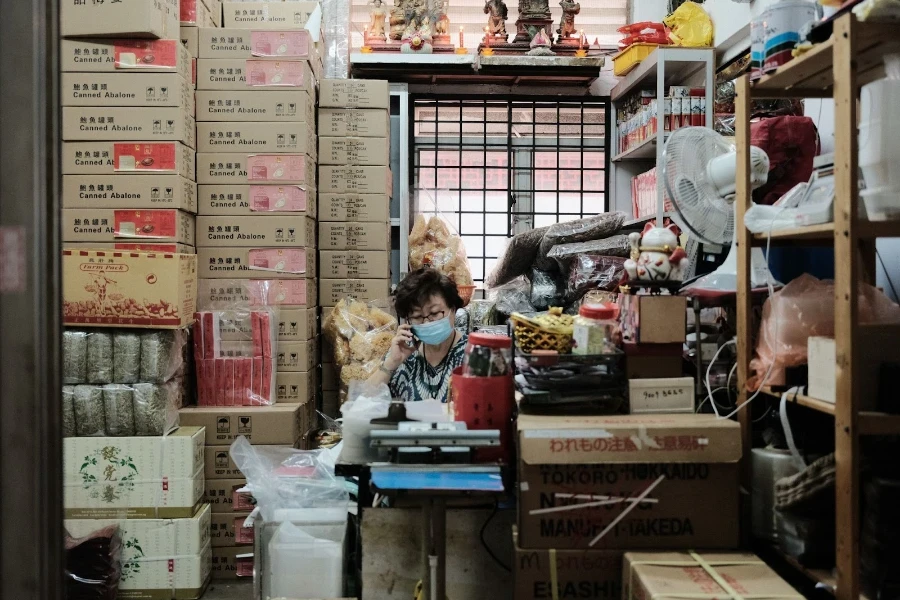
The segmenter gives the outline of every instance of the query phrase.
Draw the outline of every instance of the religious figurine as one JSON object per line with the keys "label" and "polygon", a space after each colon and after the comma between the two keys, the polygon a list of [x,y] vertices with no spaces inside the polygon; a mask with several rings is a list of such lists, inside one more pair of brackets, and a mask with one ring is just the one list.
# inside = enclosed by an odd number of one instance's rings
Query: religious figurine
{"label": "religious figurine", "polygon": [[551,17],[548,2],[548,0],[520,0],[518,8],[519,12],[519,18],[522,19]]}
{"label": "religious figurine", "polygon": [[489,15],[487,27],[488,27],[488,34],[492,37],[501,37],[505,39],[507,35],[506,27],[505,23],[508,17],[508,10],[506,4],[501,0],[486,0],[484,8],[484,13]]}
{"label": "religious figurine", "polygon": [[555,53],[551,49],[552,43],[550,38],[546,33],[544,29],[538,29],[535,35],[530,42],[530,49],[526,54],[530,56],[555,56]]}
{"label": "religious figurine", "polygon": [[449,0],[439,0],[439,15],[434,28],[434,34],[437,36],[449,36],[450,22],[448,14],[449,4]]}
{"label": "religious figurine", "polygon": [[401,53],[410,54],[430,54],[433,52],[432,37],[429,29],[420,29],[410,33],[405,33],[401,45]]}
{"label": "religious figurine", "polygon": [[562,9],[562,15],[559,28],[557,31],[560,41],[566,38],[576,35],[575,22],[575,16],[580,13],[580,3],[570,0],[560,0],[559,3]]}
{"label": "religious figurine", "polygon": [[678,244],[678,238],[672,226],[666,227],[655,227],[654,222],[646,223],[642,234],[631,233],[628,237],[631,250],[629,259],[624,262],[624,267],[630,281],[681,281],[689,262],[686,253]]}
{"label": "religious figurine", "polygon": [[386,41],[385,30],[385,18],[387,15],[387,11],[383,4],[383,0],[372,0],[370,11],[370,20],[365,42],[367,43],[371,40],[375,40],[383,42]]}
{"label": "religious figurine", "polygon": [[394,0],[394,4],[390,14],[390,38],[396,41],[400,41],[407,26],[407,10],[411,0]]}

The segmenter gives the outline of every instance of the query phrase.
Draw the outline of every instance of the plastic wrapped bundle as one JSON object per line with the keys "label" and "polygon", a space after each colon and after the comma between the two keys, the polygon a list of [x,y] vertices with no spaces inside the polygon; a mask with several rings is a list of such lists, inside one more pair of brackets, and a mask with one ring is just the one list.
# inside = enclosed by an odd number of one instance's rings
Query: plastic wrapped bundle
{"label": "plastic wrapped bundle", "polygon": [[181,407],[182,401],[180,382],[174,381],[164,385],[144,383],[135,384],[133,394],[133,407],[135,430],[137,436],[158,436],[166,434],[178,426],[178,411]]}
{"label": "plastic wrapped bundle", "polygon": [[75,387],[66,385],[62,389],[62,415],[63,437],[72,437],[76,436],[76,430],[74,408],[74,403]]}
{"label": "plastic wrapped bundle", "polygon": [[114,334],[113,339],[113,383],[124,384],[131,384],[139,381],[141,372],[141,339],[139,334],[127,331],[119,331]]}
{"label": "plastic wrapped bundle", "polygon": [[76,430],[76,435],[80,437],[94,437],[106,435],[105,409],[102,388],[90,385],[75,386],[73,399]]}
{"label": "plastic wrapped bundle", "polygon": [[83,331],[66,329],[63,334],[63,383],[70,385],[82,383],[86,382],[87,372],[87,346],[88,334]]}
{"label": "plastic wrapped bundle", "polygon": [[552,273],[548,273],[534,268],[531,273],[531,290],[530,301],[533,307],[538,310],[545,310],[552,306],[559,306],[562,295],[561,286],[557,280],[556,274]]}
{"label": "plastic wrapped bundle", "polygon": [[324,66],[325,78],[330,79],[349,79],[350,65],[351,39],[352,26],[351,21],[351,0],[322,0],[323,27],[325,46]]}
{"label": "plastic wrapped bundle", "polygon": [[86,382],[99,385],[113,383],[113,333],[97,331],[88,335],[87,344],[87,373]]}
{"label": "plastic wrapped bundle", "polygon": [[488,299],[494,303],[496,311],[505,315],[510,315],[514,313],[530,313],[537,312],[535,308],[531,303],[531,287],[529,282],[523,277],[519,277],[508,283],[490,290],[488,294]]}
{"label": "plastic wrapped bundle", "polygon": [[183,330],[160,330],[145,333],[141,335],[140,352],[140,383],[163,383],[176,375],[182,363],[182,355],[185,338]]}
{"label": "plastic wrapped bundle", "polygon": [[556,261],[547,256],[554,246],[607,238],[617,233],[621,228],[625,220],[625,212],[612,212],[574,221],[565,222],[552,225],[544,235],[540,247],[535,263],[536,268],[546,271],[553,271],[557,269]]}
{"label": "plastic wrapped bundle", "polygon": [[134,388],[120,384],[111,384],[104,387],[102,391],[106,425],[106,435],[113,437],[135,436],[135,419],[133,403]]}
{"label": "plastic wrapped bundle", "polygon": [[420,214],[416,218],[413,228],[409,235],[409,265],[411,270],[415,270],[425,267],[432,267],[448,277],[459,286],[469,286],[473,285],[472,275],[469,269],[464,247],[459,236],[451,233],[446,224],[440,217],[435,216],[426,221],[425,217]]}
{"label": "plastic wrapped bundle", "polygon": [[601,290],[611,292],[617,289],[623,275],[625,258],[620,257],[586,254],[577,256],[571,264],[569,275],[566,299],[567,304],[577,301],[585,295],[590,290]]}
{"label": "plastic wrapped bundle", "polygon": [[628,258],[631,250],[628,237],[622,233],[608,238],[553,246],[547,257],[555,260],[561,272],[565,273],[569,272],[571,261],[580,255],[588,254],[592,255],[613,256]]}
{"label": "plastic wrapped bundle", "polygon": [[122,546],[118,524],[112,524],[79,539],[73,538],[67,534],[65,539],[66,561],[66,586],[65,599],[70,600],[116,600],[121,573]]}
{"label": "plastic wrapped bundle", "polygon": [[505,285],[515,279],[528,273],[531,269],[541,245],[542,240],[549,227],[542,227],[518,234],[511,238],[507,245],[504,253],[499,259],[491,273],[485,281],[485,285],[489,288]]}

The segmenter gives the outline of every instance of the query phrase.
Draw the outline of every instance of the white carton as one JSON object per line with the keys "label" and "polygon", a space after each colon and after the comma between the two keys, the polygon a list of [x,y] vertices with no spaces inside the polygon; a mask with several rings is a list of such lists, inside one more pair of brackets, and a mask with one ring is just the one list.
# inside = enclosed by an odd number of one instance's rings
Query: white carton
{"label": "white carton", "polygon": [[629,379],[629,401],[632,414],[665,413],[693,413],[695,397],[694,379],[690,377],[664,378]]}

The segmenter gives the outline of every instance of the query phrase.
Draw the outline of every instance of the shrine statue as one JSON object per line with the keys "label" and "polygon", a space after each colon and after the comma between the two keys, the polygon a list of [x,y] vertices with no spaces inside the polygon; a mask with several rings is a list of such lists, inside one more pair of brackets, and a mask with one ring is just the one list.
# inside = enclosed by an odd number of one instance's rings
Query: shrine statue
{"label": "shrine statue", "polygon": [[383,41],[386,39],[385,32],[385,18],[387,15],[387,10],[383,4],[383,0],[372,0],[370,11],[370,20],[367,40],[372,39]]}
{"label": "shrine statue", "polygon": [[390,14],[390,38],[397,41],[401,40],[406,29],[407,23],[407,11],[410,7],[410,0],[394,0],[394,4]]}
{"label": "shrine statue", "polygon": [[562,8],[562,16],[559,29],[556,31],[559,35],[559,40],[576,35],[575,20],[575,16],[580,13],[580,3],[569,0],[560,0],[559,4]]}
{"label": "shrine statue", "polygon": [[520,0],[518,8],[520,19],[539,18],[543,18],[550,17],[550,11],[548,3],[548,0]]}
{"label": "shrine statue", "polygon": [[449,35],[450,21],[448,16],[449,4],[449,0],[441,0],[439,3],[439,14],[434,29],[434,35]]}
{"label": "shrine statue", "polygon": [[507,33],[505,23],[508,17],[508,10],[506,4],[501,0],[487,0],[484,9],[484,13],[489,15],[488,22],[488,33],[492,36],[506,37]]}

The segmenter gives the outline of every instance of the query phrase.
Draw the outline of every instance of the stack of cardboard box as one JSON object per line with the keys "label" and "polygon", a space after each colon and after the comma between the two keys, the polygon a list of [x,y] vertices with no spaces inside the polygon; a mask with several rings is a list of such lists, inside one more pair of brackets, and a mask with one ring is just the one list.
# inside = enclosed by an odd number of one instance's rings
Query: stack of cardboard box
{"label": "stack of cardboard box", "polygon": [[199,28],[215,28],[222,27],[222,20],[223,8],[221,0],[180,0],[179,4],[180,12],[180,39],[195,59],[199,57]]}
{"label": "stack of cardboard box", "polygon": [[[390,152],[390,94],[388,82],[371,80],[323,80],[319,104],[319,144],[320,186],[319,190],[320,302],[326,312],[344,297],[352,297],[364,301],[386,301],[390,292],[390,203],[392,192],[392,176],[389,168]],[[324,353],[322,378],[324,394],[323,408],[327,414],[336,415],[338,402],[338,381],[332,355]]]}

